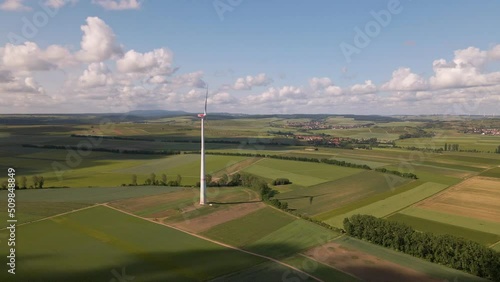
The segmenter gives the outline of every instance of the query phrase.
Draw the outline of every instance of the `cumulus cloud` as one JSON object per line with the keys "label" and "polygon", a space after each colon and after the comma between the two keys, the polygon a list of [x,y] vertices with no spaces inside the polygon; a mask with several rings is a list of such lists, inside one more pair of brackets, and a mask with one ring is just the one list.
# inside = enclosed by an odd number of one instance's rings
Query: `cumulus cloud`
{"label": "cumulus cloud", "polygon": [[319,77],[314,77],[310,79],[309,80],[309,84],[312,89],[313,90],[315,91],[321,89],[327,88],[327,87],[332,85],[333,84],[330,78],[325,77],[317,78]]}
{"label": "cumulus cloud", "polygon": [[271,87],[266,91],[260,94],[256,95],[252,95],[245,97],[245,104],[261,104],[271,102],[285,102],[290,99],[305,99],[306,97],[305,93],[301,88],[293,86],[284,86],[280,88]]}
{"label": "cumulus cloud", "polygon": [[142,53],[137,52],[133,50],[126,52],[124,56],[116,61],[116,65],[119,72],[126,73],[138,73],[149,74],[150,76],[161,75],[168,75],[174,72],[172,68],[173,53],[169,50],[165,48],[159,48],[161,49],[156,49],[150,52]]}
{"label": "cumulus cloud", "polygon": [[7,77],[7,80],[2,80],[0,71],[0,92],[11,93],[40,94],[44,94],[45,90],[36,82],[34,78],[29,76],[25,77],[15,77],[11,76]]}
{"label": "cumulus cloud", "polygon": [[113,84],[113,80],[111,76],[110,72],[107,66],[102,62],[98,63],[91,63],[88,67],[79,78],[78,81],[80,86],[86,88],[90,88],[109,85]]}
{"label": "cumulus cloud", "polygon": [[23,4],[24,0],[5,0],[4,2],[0,4],[0,8],[1,10],[12,11],[30,11],[33,9]]}
{"label": "cumulus cloud", "polygon": [[259,75],[253,76],[247,75],[249,76],[239,78],[234,82],[233,88],[236,90],[250,90],[255,86],[266,86],[272,83],[274,81],[264,73],[260,73]]}
{"label": "cumulus cloud", "polygon": [[365,84],[356,84],[350,87],[350,93],[353,94],[364,94],[375,93],[377,90],[377,86],[373,84],[373,83],[371,80],[367,80],[363,83]]}
{"label": "cumulus cloud", "polygon": [[97,17],[88,17],[86,20],[87,24],[80,27],[84,34],[81,41],[81,49],[77,54],[77,58],[85,62],[101,62],[122,54],[123,52],[121,47],[117,44],[115,35],[113,31],[104,21]]}
{"label": "cumulus cloud", "polygon": [[237,99],[230,94],[231,93],[223,92],[219,92],[214,95],[210,96],[208,100],[209,105],[213,104],[216,105],[232,105],[236,103],[237,103]]}
{"label": "cumulus cloud", "polygon": [[428,88],[428,84],[426,79],[417,74],[411,72],[410,68],[399,68],[393,72],[391,80],[381,86],[381,89],[389,91],[409,91],[424,90]]}
{"label": "cumulus cloud", "polygon": [[474,47],[454,51],[454,59],[449,62],[443,59],[434,60],[433,65],[434,75],[430,79],[430,84],[435,89],[458,88],[491,85],[500,83],[500,72],[495,72],[485,73],[484,66],[488,63],[500,59],[500,44],[487,51],[483,51]]}
{"label": "cumulus cloud", "polygon": [[40,49],[36,43],[30,42],[26,42],[22,45],[15,45],[8,43],[4,47],[0,47],[0,64],[7,68],[15,70],[36,71],[41,71],[53,69],[67,65],[72,63],[73,59],[72,55],[66,48],[56,45],[51,45],[44,50]]}
{"label": "cumulus cloud", "polygon": [[92,0],[92,3],[100,6],[108,10],[120,10],[139,9],[141,6],[141,2],[137,0]]}

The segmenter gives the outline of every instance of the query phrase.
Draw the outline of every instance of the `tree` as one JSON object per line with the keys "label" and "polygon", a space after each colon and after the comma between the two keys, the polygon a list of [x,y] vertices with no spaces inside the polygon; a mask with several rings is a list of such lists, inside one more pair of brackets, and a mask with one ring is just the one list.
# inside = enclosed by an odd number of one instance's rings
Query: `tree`
{"label": "tree", "polygon": [[162,180],[162,185],[166,185],[167,183],[167,178],[166,174],[162,174],[162,178],[161,182]]}
{"label": "tree", "polygon": [[156,176],[155,173],[151,173],[150,176],[151,183],[152,185],[156,185],[157,184],[156,180]]}
{"label": "tree", "polygon": [[44,184],[44,177],[43,176],[39,176],[39,188],[42,189]]}
{"label": "tree", "polygon": [[36,190],[38,187],[39,181],[39,177],[36,175],[35,174],[32,178],[33,184],[33,186]]}
{"label": "tree", "polygon": [[212,181],[212,175],[210,174],[206,174],[205,176],[205,180],[207,185],[210,186],[210,185]]}
{"label": "tree", "polygon": [[176,178],[177,185],[181,186],[179,185],[181,185],[182,178],[180,174],[178,174]]}
{"label": "tree", "polygon": [[24,175],[22,178],[21,176],[21,180],[20,183],[22,188],[26,189],[27,187],[27,179]]}
{"label": "tree", "polygon": [[132,179],[131,183],[133,186],[137,186],[138,185],[137,182],[137,175],[135,174],[132,175]]}
{"label": "tree", "polygon": [[145,181],[145,185],[151,185],[152,182],[150,178],[147,178]]}
{"label": "tree", "polygon": [[227,174],[223,174],[221,178],[219,180],[219,185],[222,186],[226,186],[229,180],[228,176]]}

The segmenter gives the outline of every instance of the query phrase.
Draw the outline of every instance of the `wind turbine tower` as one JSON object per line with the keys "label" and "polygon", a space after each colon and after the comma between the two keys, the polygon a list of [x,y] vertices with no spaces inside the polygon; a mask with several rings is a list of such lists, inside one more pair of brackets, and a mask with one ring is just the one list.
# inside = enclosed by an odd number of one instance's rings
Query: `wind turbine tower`
{"label": "wind turbine tower", "polygon": [[204,113],[200,114],[198,114],[198,116],[201,120],[201,159],[200,180],[200,205],[205,205],[206,203],[206,191],[205,170],[205,156],[204,135],[204,120],[207,115],[207,110],[208,88],[208,83],[206,86],[206,97],[205,102]]}

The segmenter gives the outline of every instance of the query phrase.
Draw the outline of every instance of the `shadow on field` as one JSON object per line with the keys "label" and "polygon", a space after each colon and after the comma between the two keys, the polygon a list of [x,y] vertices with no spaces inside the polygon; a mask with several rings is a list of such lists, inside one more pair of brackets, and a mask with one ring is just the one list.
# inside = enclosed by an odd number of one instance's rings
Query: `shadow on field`
{"label": "shadow on field", "polygon": [[[0,275],[0,281],[66,281],[112,281],[116,282],[137,281],[206,281],[220,277],[224,281],[283,281],[283,279],[296,279],[286,281],[313,281],[313,280],[286,267],[262,258],[234,250],[213,245],[211,247],[193,251],[138,253],[128,249],[126,254],[116,258],[116,250],[109,250],[112,254],[107,253],[103,249],[102,253],[92,252],[76,253],[71,257],[62,257],[56,253],[52,254],[32,255],[17,258],[16,275],[7,277],[8,273],[4,270]],[[284,244],[263,244],[254,246],[260,250],[286,250],[286,255],[300,251],[295,246]],[[102,256],[109,256],[108,264],[100,266],[85,268],[85,264],[92,265],[94,261],[102,261]]]}

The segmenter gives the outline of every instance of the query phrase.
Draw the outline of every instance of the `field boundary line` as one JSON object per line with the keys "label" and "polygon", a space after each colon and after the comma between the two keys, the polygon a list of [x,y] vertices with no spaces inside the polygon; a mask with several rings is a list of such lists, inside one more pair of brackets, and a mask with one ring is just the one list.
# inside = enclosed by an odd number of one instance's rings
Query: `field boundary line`
{"label": "field boundary line", "polygon": [[[77,212],[88,209],[103,205],[105,205],[101,203],[99,204],[95,204],[82,208],[54,215],[31,221],[18,224],[17,226],[20,226],[38,222],[61,216]],[[2,228],[0,230],[4,230],[7,228]]]}
{"label": "field boundary line", "polygon": [[187,231],[168,224],[147,219],[134,214],[129,212],[124,211],[108,205],[105,203],[101,205],[128,215],[144,220],[161,225],[171,228],[184,233],[215,244],[235,250],[240,251],[245,253],[263,258],[277,263],[299,272],[308,276],[319,282],[325,282],[319,278],[312,275],[293,266],[271,257],[259,254],[249,251],[233,246],[211,239],[198,234]]}
{"label": "field boundary line", "polygon": [[497,245],[500,244],[500,241],[499,241],[495,243],[493,243],[493,244],[488,247],[491,248],[492,248]]}
{"label": "field boundary line", "polygon": [[318,263],[328,267],[334,269],[347,275],[351,276],[360,280],[361,281],[363,280],[357,276],[340,269],[336,268],[332,266],[322,262],[312,257],[310,257],[302,253],[297,254],[299,255],[312,260]]}

